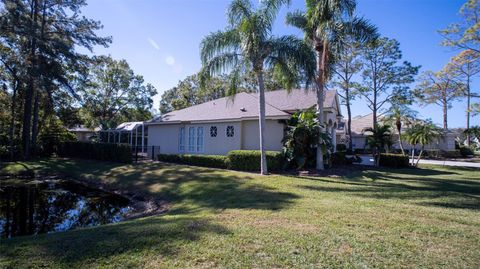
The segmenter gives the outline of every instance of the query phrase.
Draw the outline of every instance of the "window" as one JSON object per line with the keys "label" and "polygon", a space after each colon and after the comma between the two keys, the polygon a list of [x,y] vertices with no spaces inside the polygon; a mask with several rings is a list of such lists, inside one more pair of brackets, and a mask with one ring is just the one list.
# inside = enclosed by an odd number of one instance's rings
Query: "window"
{"label": "window", "polygon": [[188,141],[188,151],[193,152],[195,151],[195,127],[189,127],[188,136],[189,134]]}
{"label": "window", "polygon": [[234,135],[234,126],[227,126],[226,131],[226,136],[229,137],[233,137]]}
{"label": "window", "polygon": [[197,152],[203,152],[204,144],[203,131],[203,127],[198,127],[197,130]]}
{"label": "window", "polygon": [[215,126],[211,126],[210,129],[210,136],[213,137],[217,137],[217,127]]}
{"label": "window", "polygon": [[179,151],[181,152],[185,151],[185,127],[181,127],[179,130]]}

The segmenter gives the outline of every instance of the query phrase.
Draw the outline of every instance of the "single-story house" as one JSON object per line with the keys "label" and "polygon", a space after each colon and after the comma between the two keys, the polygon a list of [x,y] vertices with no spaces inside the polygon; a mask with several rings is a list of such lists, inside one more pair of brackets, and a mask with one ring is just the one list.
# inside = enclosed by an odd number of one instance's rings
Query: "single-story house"
{"label": "single-story house", "polygon": [[[366,144],[366,139],[369,134],[364,132],[365,129],[373,126],[373,115],[374,114],[370,113],[365,115],[356,116],[351,119],[352,137],[351,136],[353,149],[360,149],[369,148]],[[455,139],[459,134],[455,131],[449,130],[442,139],[440,139],[431,144],[427,145],[425,148],[430,150],[444,150],[448,151],[455,150]],[[340,125],[346,127],[337,130],[337,135],[341,137],[340,141],[348,146],[347,127],[349,119],[345,119]],[[399,149],[398,134],[394,126],[392,129],[392,135],[393,143],[392,148]],[[413,148],[420,149],[420,145],[413,146],[404,141],[403,143],[404,149],[409,150]],[[378,123],[382,123],[381,118]]]}
{"label": "single-story house", "polygon": [[75,126],[71,128],[68,128],[68,131],[72,133],[76,136],[76,139],[81,142],[89,142],[97,133],[100,129],[99,127],[95,128],[88,128],[82,125],[78,125],[80,126]]}
{"label": "single-story house", "polygon": [[[148,127],[148,146],[158,146],[161,154],[209,154],[224,155],[233,150],[259,150],[259,126],[258,122],[259,108],[258,94],[241,92],[232,97],[227,97],[218,99],[164,114],[146,123]],[[278,151],[282,149],[282,143],[286,120],[290,119],[292,114],[299,110],[304,110],[316,106],[316,95],[315,91],[295,89],[290,91],[282,90],[271,91],[265,93],[266,110],[265,145],[266,150]],[[328,130],[331,134],[335,134],[338,123],[342,117],[339,100],[336,91],[326,91],[324,103],[324,120]],[[332,140],[336,144],[336,135]]]}

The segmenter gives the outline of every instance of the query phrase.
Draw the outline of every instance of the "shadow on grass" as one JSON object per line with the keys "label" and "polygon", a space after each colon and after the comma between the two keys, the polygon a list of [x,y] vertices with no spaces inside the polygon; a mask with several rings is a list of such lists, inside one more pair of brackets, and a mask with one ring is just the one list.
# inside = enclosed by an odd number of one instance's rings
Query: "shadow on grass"
{"label": "shadow on grass", "polygon": [[[105,184],[121,190],[127,190],[135,196],[169,201],[175,206],[166,215],[128,221],[116,224],[47,235],[41,235],[37,237],[14,238],[1,243],[0,249],[11,261],[27,263],[30,256],[36,261],[53,261],[55,265],[60,264],[81,267],[98,259],[108,260],[108,257],[121,255],[125,253],[150,249],[160,256],[175,256],[185,243],[196,241],[203,236],[221,235],[230,233],[223,227],[213,223],[201,214],[189,214],[204,210],[243,209],[278,210],[290,205],[298,196],[288,192],[284,192],[250,181],[256,175],[252,174],[213,169],[157,163],[129,165],[82,160],[66,159],[51,159],[35,161],[37,172],[49,171],[66,175],[70,177]],[[35,253],[23,253],[21,249],[36,249]],[[27,266],[38,267],[38,263]]]}
{"label": "shadow on grass", "polygon": [[[168,218],[154,217],[139,220],[123,222],[113,225],[100,226],[92,228],[52,234],[41,235],[35,238],[27,237],[21,237],[10,240],[6,240],[0,244],[0,249],[5,256],[11,259],[16,264],[11,264],[12,268],[19,267],[49,267],[48,263],[53,263],[55,267],[86,268],[89,264],[96,263],[124,254],[133,254],[148,250],[152,251],[154,255],[159,257],[166,256],[175,257],[185,244],[191,243],[201,238],[216,235],[228,235],[230,232],[222,226],[205,219],[182,217]],[[131,261],[132,265],[128,265],[128,261],[121,261],[124,267],[139,267],[138,261]],[[34,253],[21,251],[23,249],[35,249]]]}
{"label": "shadow on grass", "polygon": [[152,198],[159,200],[165,200],[173,203],[186,202],[199,207],[214,209],[243,208],[277,210],[289,205],[299,196],[291,193],[283,192],[258,184],[253,184],[250,180],[256,175],[247,173],[231,172],[224,170],[159,163],[150,163],[134,165],[125,165],[72,159],[64,160],[44,160],[38,162],[53,171],[59,171],[75,178],[79,178],[91,181],[99,181],[130,192],[134,195]]}
{"label": "shadow on grass", "polygon": [[[340,179],[336,179],[305,177],[309,179],[326,183],[331,183],[331,185],[313,186],[304,186],[305,189],[324,192],[337,192],[357,196],[364,198],[385,199],[397,199],[422,205],[427,206],[476,210],[480,210],[480,170],[470,168],[437,170],[431,169],[379,169],[373,168],[368,170],[354,172]],[[465,172],[460,174],[459,170]]]}

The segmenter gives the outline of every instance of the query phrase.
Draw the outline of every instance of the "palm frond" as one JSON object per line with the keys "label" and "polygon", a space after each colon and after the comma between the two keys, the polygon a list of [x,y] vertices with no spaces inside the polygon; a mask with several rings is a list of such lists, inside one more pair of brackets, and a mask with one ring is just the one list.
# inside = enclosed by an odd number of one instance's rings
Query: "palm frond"
{"label": "palm frond", "polygon": [[239,49],[240,39],[240,35],[236,29],[232,29],[225,31],[218,31],[210,34],[202,40],[200,47],[201,55],[201,59],[202,63],[206,63],[213,57],[219,54],[226,53],[236,53]]}
{"label": "palm frond", "polygon": [[252,15],[254,12],[252,9],[251,1],[247,0],[233,0],[228,8],[227,13],[228,18],[230,25],[235,25],[239,23],[241,21],[245,19],[249,19]]}
{"label": "palm frond", "polygon": [[281,7],[281,6],[290,4],[290,0],[261,0],[262,6],[259,11],[262,15],[261,16],[263,19],[265,24],[268,25],[272,26]]}
{"label": "palm frond", "polygon": [[[266,60],[267,67],[268,66],[276,67],[283,75],[296,74],[289,80],[290,82],[299,77],[304,77],[306,81],[304,83],[308,85],[315,80],[315,69],[316,65],[314,51],[306,43],[294,36],[283,36],[278,38],[271,38],[267,43],[267,47],[270,53]],[[294,70],[287,71],[287,69],[292,69]],[[302,76],[299,75],[301,72]]]}

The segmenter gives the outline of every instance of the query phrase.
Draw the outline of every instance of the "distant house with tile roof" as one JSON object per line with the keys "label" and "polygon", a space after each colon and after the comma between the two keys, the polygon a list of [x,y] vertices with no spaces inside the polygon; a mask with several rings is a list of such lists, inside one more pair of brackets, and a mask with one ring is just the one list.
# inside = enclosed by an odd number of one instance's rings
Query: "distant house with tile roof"
{"label": "distant house with tile roof", "polygon": [[[351,119],[352,137],[351,136],[353,149],[361,149],[368,148],[366,144],[366,139],[369,133],[364,133],[365,128],[373,127],[373,115],[374,114],[370,113],[365,115],[356,116]],[[426,149],[451,150],[455,150],[455,141],[456,137],[460,135],[457,130],[449,130],[442,139],[440,139],[431,144],[426,146]],[[347,131],[346,128],[336,130],[337,134],[340,138],[341,143],[348,145]],[[399,150],[398,139],[398,135],[395,128],[392,128],[393,138],[393,143],[392,147]],[[404,149],[419,148],[419,146],[415,147],[405,142],[404,143]],[[349,119],[345,119],[339,126],[347,126]],[[381,123],[382,119],[380,116],[379,122]]]}
{"label": "distant house with tile roof", "polygon": [[[146,123],[148,127],[148,146],[160,146],[160,153],[173,154],[216,154],[223,155],[232,150],[244,149],[249,150],[259,149],[259,130],[258,121],[259,105],[258,94],[241,92],[232,97],[221,98],[183,109],[170,112],[160,116]],[[265,97],[266,130],[265,139],[266,150],[281,150],[284,135],[285,121],[289,119],[293,113],[299,110],[305,110],[316,106],[316,92],[298,89],[290,91],[281,90],[266,92]],[[324,103],[324,121],[330,134],[335,134],[337,126],[342,117],[339,100],[336,91],[326,91]]]}

